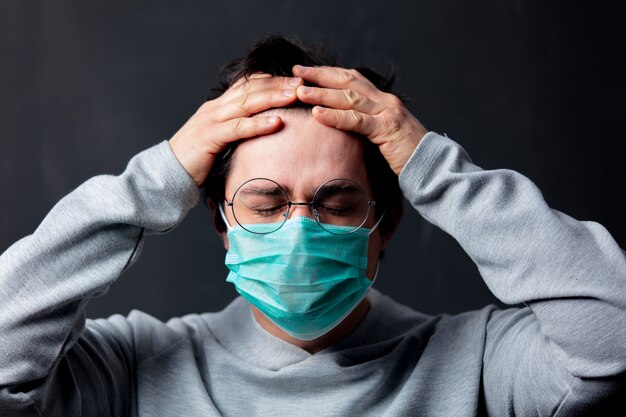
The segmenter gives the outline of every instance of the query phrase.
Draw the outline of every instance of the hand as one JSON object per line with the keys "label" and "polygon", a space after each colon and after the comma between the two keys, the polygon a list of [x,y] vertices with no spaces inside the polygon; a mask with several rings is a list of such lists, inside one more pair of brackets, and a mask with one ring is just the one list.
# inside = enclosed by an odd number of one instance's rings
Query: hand
{"label": "hand", "polygon": [[343,130],[356,132],[365,136],[372,142],[376,144],[394,172],[398,175],[427,131],[417,119],[408,111],[399,98],[394,95],[380,91],[366,78],[357,71],[343,68],[322,66],[318,67],[306,67],[295,65],[292,74],[320,87],[310,87],[300,86],[297,90],[298,99],[303,102],[316,105],[313,109],[313,117],[321,123]]}
{"label": "hand", "polygon": [[194,115],[179,129],[169,141],[174,154],[198,186],[203,184],[218,154],[230,143],[242,139],[268,134],[278,130],[283,125],[280,116],[251,116],[270,108],[286,106],[297,100],[295,89],[304,82],[300,78],[274,77],[268,74],[253,74],[247,82],[243,77],[218,98],[208,101],[201,105]]}

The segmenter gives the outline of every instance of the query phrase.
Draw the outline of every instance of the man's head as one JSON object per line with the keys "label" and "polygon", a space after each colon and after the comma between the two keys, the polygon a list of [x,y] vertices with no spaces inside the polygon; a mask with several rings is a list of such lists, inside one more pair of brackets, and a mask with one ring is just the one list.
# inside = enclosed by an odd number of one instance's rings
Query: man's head
{"label": "man's head", "polygon": [[[364,226],[371,227],[384,211],[385,215],[373,240],[380,243],[370,256],[375,260],[393,232],[401,217],[403,201],[397,178],[376,146],[363,137],[322,125],[313,119],[310,105],[298,101],[288,108],[271,109],[264,113],[278,113],[286,124],[281,131],[263,137],[239,142],[224,151],[214,165],[204,186],[205,200],[214,213],[214,221],[217,231],[224,236],[226,227],[216,206],[229,200],[236,189],[242,182],[255,177],[269,177],[289,189],[291,201],[310,201],[312,192],[326,180],[334,178],[352,178],[364,186],[377,203],[376,208]],[[297,64],[312,66],[337,66],[336,60],[323,50],[303,45],[299,41],[276,36],[271,36],[257,44],[244,56],[226,65],[219,74],[220,84],[207,99],[221,94],[238,80],[245,79],[260,73],[275,76],[293,76],[292,67]],[[366,68],[356,68],[380,90],[389,92],[394,78],[385,78]],[[295,215],[309,215],[301,208],[295,211]]]}

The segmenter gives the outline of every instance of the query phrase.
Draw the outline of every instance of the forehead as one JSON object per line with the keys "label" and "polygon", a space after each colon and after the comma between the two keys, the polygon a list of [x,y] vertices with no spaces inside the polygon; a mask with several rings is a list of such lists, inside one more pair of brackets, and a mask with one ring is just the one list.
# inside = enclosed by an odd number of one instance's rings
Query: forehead
{"label": "forehead", "polygon": [[230,170],[226,183],[226,195],[231,196],[239,185],[252,178],[269,178],[284,186],[292,198],[301,197],[310,197],[322,183],[335,178],[349,178],[361,184],[367,191],[371,193],[364,161],[364,146],[361,139],[351,134],[322,124],[316,121],[309,112],[302,111],[284,111],[277,113],[282,117],[284,128],[275,133],[241,142],[234,152]]}

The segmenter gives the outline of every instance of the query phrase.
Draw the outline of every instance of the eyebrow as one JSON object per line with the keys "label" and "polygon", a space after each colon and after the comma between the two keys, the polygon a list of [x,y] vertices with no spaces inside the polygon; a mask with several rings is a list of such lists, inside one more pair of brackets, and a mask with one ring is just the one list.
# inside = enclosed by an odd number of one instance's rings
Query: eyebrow
{"label": "eyebrow", "polygon": [[253,196],[284,196],[284,192],[278,187],[247,187],[239,191],[244,195]]}
{"label": "eyebrow", "polygon": [[325,186],[320,189],[322,195],[335,194],[345,192],[361,192],[361,190],[355,186],[351,184],[346,184],[344,185],[333,185]]}

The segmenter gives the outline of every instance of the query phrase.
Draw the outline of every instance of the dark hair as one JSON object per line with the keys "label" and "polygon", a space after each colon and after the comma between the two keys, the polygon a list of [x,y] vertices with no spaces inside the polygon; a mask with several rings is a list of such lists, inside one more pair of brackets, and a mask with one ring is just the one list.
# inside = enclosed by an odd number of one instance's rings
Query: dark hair
{"label": "dark hair", "polygon": [[[297,64],[308,66],[339,66],[337,60],[321,45],[314,46],[303,44],[298,38],[275,35],[270,35],[254,45],[245,56],[236,59],[222,67],[218,75],[219,86],[210,90],[205,99],[210,100],[222,94],[239,79],[260,72],[278,76],[293,76],[292,67]],[[385,216],[379,226],[382,237],[392,233],[399,222],[403,212],[403,198],[396,175],[391,169],[376,145],[364,138],[365,151],[364,155],[366,170],[377,205],[376,212],[377,218],[385,209]],[[214,224],[217,232],[226,232],[226,227],[216,205],[223,204],[225,197],[225,181],[230,169],[232,154],[238,143],[234,143],[222,152],[216,160],[202,188],[205,202],[213,212]],[[395,76],[385,77],[368,68],[358,67],[356,69],[382,91],[390,93]],[[313,106],[297,101],[293,105],[283,108],[290,109],[311,110]]]}

